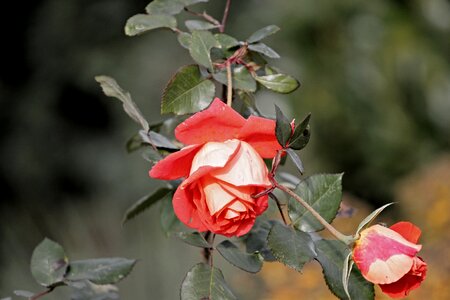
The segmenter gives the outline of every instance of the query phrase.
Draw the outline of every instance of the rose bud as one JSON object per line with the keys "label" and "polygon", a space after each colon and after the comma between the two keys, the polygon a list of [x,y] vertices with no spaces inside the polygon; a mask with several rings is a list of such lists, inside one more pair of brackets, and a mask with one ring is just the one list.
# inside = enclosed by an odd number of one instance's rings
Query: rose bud
{"label": "rose bud", "polygon": [[393,298],[401,298],[407,296],[411,290],[418,288],[426,276],[427,268],[427,264],[419,257],[415,255],[421,250],[422,246],[417,243],[422,231],[410,222],[400,222],[393,225],[389,228],[379,225],[375,225],[361,231],[359,239],[356,242],[353,251],[353,260],[366,280],[379,285],[383,292]]}
{"label": "rose bud", "polygon": [[241,236],[247,233],[253,225],[256,217],[264,212],[268,205],[268,196],[264,195],[256,199],[252,197],[272,186],[268,177],[268,170],[262,158],[273,158],[280,147],[275,136],[275,121],[255,116],[246,119],[225,104],[217,97],[206,110],[196,113],[175,128],[175,137],[187,146],[175,153],[169,155],[155,165],[149,173],[151,177],[166,180],[171,180],[184,177],[184,181],[180,185],[174,195],[173,202],[174,212],[181,221],[189,227],[202,231],[209,231],[227,236]]}

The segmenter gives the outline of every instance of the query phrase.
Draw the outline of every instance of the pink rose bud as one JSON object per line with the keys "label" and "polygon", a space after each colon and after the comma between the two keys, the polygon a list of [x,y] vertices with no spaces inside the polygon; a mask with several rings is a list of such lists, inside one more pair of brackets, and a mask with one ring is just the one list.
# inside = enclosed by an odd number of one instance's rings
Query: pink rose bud
{"label": "pink rose bud", "polygon": [[175,130],[176,138],[188,146],[158,162],[150,172],[150,177],[168,180],[184,177],[173,198],[174,211],[178,218],[189,227],[202,231],[210,231],[227,236],[241,236],[247,233],[253,225],[256,217],[264,212],[268,205],[268,196],[264,195],[256,199],[251,196],[263,191],[271,186],[268,176],[268,170],[262,158],[273,158],[280,147],[275,136],[275,122],[268,119],[252,116],[246,120],[216,97],[208,109],[195,114],[179,125]]}
{"label": "pink rose bud", "polygon": [[411,223],[407,222],[400,222],[393,225],[389,228],[379,225],[372,226],[364,230],[360,233],[360,237],[356,242],[353,251],[353,259],[355,263],[360,270],[365,279],[380,286],[382,291],[393,298],[401,298],[407,296],[411,290],[418,288],[426,276],[427,269],[427,265],[421,258],[415,255],[421,250],[422,245],[416,244],[421,234],[420,229]]}

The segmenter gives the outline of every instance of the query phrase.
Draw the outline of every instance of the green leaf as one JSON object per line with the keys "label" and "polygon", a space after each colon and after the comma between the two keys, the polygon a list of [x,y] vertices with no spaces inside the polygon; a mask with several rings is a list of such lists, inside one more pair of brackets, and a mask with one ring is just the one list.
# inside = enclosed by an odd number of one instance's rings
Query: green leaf
{"label": "green leaf", "polygon": [[[319,240],[315,242],[317,258],[323,269],[323,273],[327,284],[332,293],[341,299],[348,299],[345,292],[342,281],[342,277],[344,262],[349,250],[345,244],[336,240]],[[374,299],[374,291],[373,284],[365,280],[357,269],[354,267],[350,274],[348,289],[351,299],[358,300],[369,300]]]}
{"label": "green leaf", "polygon": [[[30,292],[31,291],[21,290],[16,290],[15,289],[14,294],[21,297],[30,298],[34,296],[34,293]],[[10,297],[9,299],[11,299]]]}
{"label": "green leaf", "polygon": [[70,297],[70,300],[108,300],[119,299],[119,289],[115,286],[110,284],[102,285],[96,285],[86,280],[84,281],[70,282],[68,283],[72,289]]}
{"label": "green leaf", "polygon": [[250,254],[243,252],[234,244],[230,240],[225,240],[216,246],[216,250],[229,262],[233,265],[245,271],[252,273],[256,273],[260,271],[262,267],[262,257],[257,253]]}
{"label": "green leaf", "polygon": [[296,90],[299,86],[299,82],[294,78],[288,75],[280,74],[273,74],[275,75],[256,76],[255,79],[261,84],[267,88],[275,92],[282,93],[290,93]]}
{"label": "green leaf", "polygon": [[268,57],[271,58],[277,59],[280,58],[280,55],[274,50],[268,46],[263,43],[257,43],[255,44],[250,44],[248,47],[250,50],[263,54]]}
{"label": "green leaf", "polygon": [[[330,223],[335,217],[339,208],[342,197],[342,179],[343,173],[339,174],[320,174],[309,177],[299,183],[294,192],[302,198],[328,222]],[[294,199],[290,198],[288,203],[289,215],[295,228],[306,232],[310,232],[322,230],[324,227],[303,206]]]}
{"label": "green leaf", "polygon": [[289,148],[285,150],[294,163],[294,164],[301,174],[305,173],[304,172],[304,169],[303,164],[300,158],[292,149]]}
{"label": "green leaf", "polygon": [[272,227],[268,236],[268,245],[276,259],[287,266],[300,272],[304,265],[306,263],[314,259],[316,255],[311,237],[306,233],[300,231],[296,231],[291,228],[278,223]]}
{"label": "green leaf", "polygon": [[211,48],[216,47],[221,47],[217,41],[214,37],[212,33],[208,31],[192,31],[192,38],[189,50],[191,56],[195,61],[201,65],[206,67],[211,70],[213,70],[213,67],[210,54]]}
{"label": "green leaf", "polygon": [[197,300],[201,299],[218,300],[226,300],[237,299],[227,285],[220,269],[208,265],[204,263],[199,263],[192,268],[187,274],[181,286],[181,300]]}
{"label": "green leaf", "polygon": [[288,147],[296,150],[300,150],[304,148],[308,143],[310,138],[311,133],[309,123],[311,115],[311,113],[309,113],[305,118],[295,129]]}
{"label": "green leaf", "polygon": [[177,150],[180,148],[175,145],[167,138],[161,134],[157,133],[158,132],[151,131],[147,132],[143,130],[140,130],[139,133],[142,139],[142,141],[148,144],[153,145],[158,148],[173,150]]}
{"label": "green leaf", "polygon": [[204,3],[208,2],[210,0],[179,0],[185,5],[183,6],[188,6],[203,2]]}
{"label": "green leaf", "polygon": [[219,44],[220,44],[220,48],[225,50],[239,45],[239,41],[233,37],[230,36],[226,34],[220,33],[214,35]]}
{"label": "green leaf", "polygon": [[127,20],[125,27],[125,34],[129,36],[135,36],[143,33],[147,31],[159,28],[170,28],[172,29],[177,27],[177,21],[173,16],[161,14],[162,15],[154,15],[138,14],[133,16]]}
{"label": "green leaf", "polygon": [[68,265],[68,258],[67,258],[63,248],[55,242],[47,238],[46,238],[34,249],[31,260],[31,272],[36,281],[43,286],[48,287],[53,285],[62,281],[66,272]]}
{"label": "green leaf", "polygon": [[145,118],[143,117],[141,112],[131,98],[130,94],[126,91],[122,89],[114,79],[110,77],[101,75],[103,76],[96,76],[95,79],[101,86],[103,91],[106,96],[117,98],[119,100],[123,103],[123,107],[126,113],[135,121],[142,126],[145,131],[149,131],[149,125]]}
{"label": "green leaf", "polygon": [[179,232],[175,234],[176,237],[180,239],[184,242],[193,246],[203,248],[210,248],[212,247],[199,232]]}
{"label": "green leaf", "polygon": [[[232,83],[233,89],[236,89],[249,92],[255,92],[257,87],[256,82],[245,66],[232,66]],[[213,78],[217,81],[225,85],[228,85],[227,76],[227,72],[225,68],[218,72],[213,74]]]}
{"label": "green leaf", "polygon": [[160,211],[160,224],[162,229],[166,236],[170,236],[176,229],[181,223],[175,214],[173,209],[172,200],[172,194],[168,194],[159,202],[161,202]]}
{"label": "green leaf", "polygon": [[168,187],[163,187],[156,190],[156,191],[145,196],[140,199],[129,208],[127,210],[122,220],[122,224],[124,224],[128,221],[133,218],[147,209],[153,204],[167,195],[172,189]]}
{"label": "green leaf", "polygon": [[151,163],[155,163],[161,160],[164,157],[157,151],[155,151],[152,147],[148,147],[148,146],[142,150],[141,155],[145,160]]}
{"label": "green leaf", "polygon": [[388,203],[379,208],[374,211],[364,219],[363,220],[359,225],[356,232],[356,236],[360,231],[366,227],[369,226],[372,221],[387,207],[393,204],[394,203]]}
{"label": "green leaf", "polygon": [[270,25],[268,26],[267,26],[258,30],[251,35],[247,40],[248,43],[254,43],[259,41],[275,33],[281,29],[278,26],[274,25]]}
{"label": "green leaf", "polygon": [[192,38],[191,34],[184,32],[180,32],[177,37],[178,41],[183,48],[188,49],[190,48]]}
{"label": "green leaf", "polygon": [[66,280],[71,281],[89,280],[95,284],[113,284],[118,282],[124,278],[130,273],[137,260],[133,260],[124,258],[100,258],[98,259],[93,259],[74,261],[70,263],[69,271],[66,276]]}
{"label": "green leaf", "polygon": [[265,261],[274,261],[276,260],[269,248],[267,242],[267,238],[271,228],[272,228],[275,223],[278,223],[278,221],[270,220],[262,220],[262,216],[256,219],[256,220],[254,225],[249,233],[245,237],[245,241],[246,249],[247,253],[252,253],[259,252],[263,257]]}
{"label": "green leaf", "polygon": [[199,67],[195,65],[191,65],[180,68],[169,82],[166,87],[163,94],[161,106],[161,113],[174,113],[179,115],[197,112],[206,108],[213,100],[215,93],[215,87],[213,82],[207,79],[202,78],[200,72]]}
{"label": "green leaf", "polygon": [[275,105],[276,115],[276,125],[275,132],[277,139],[279,143],[282,147],[285,147],[291,136],[292,132],[292,128],[290,122],[277,105]]}
{"label": "green leaf", "polygon": [[198,20],[187,20],[185,23],[186,26],[191,32],[197,30],[207,30],[215,28],[217,28],[217,25],[211,23],[206,21]]}
{"label": "green leaf", "polygon": [[148,14],[163,14],[174,15],[180,13],[183,9],[185,5],[184,4],[182,0],[154,0],[148,4],[145,9]]}

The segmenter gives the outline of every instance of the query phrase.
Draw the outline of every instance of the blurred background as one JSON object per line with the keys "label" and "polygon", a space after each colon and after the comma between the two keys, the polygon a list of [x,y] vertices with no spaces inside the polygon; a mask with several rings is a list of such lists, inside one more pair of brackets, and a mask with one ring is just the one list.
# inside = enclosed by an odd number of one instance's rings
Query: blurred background
{"label": "blurred background", "polygon": [[[179,46],[174,33],[162,30],[131,38],[124,36],[123,27],[128,17],[143,12],[148,0],[36,0],[29,3],[11,2],[0,21],[4,29],[0,89],[0,299],[19,289],[41,291],[29,272],[29,261],[33,248],[46,236],[62,244],[72,259],[112,256],[121,256],[140,259],[133,273],[119,285],[122,299],[178,299],[179,287],[185,273],[202,258],[197,250],[162,234],[156,206],[122,228],[121,218],[125,208],[160,184],[148,178],[149,164],[137,154],[126,154],[125,141],[139,129],[123,112],[119,103],[104,96],[94,80],[94,75],[105,74],[114,77],[133,97],[150,122],[161,120],[159,102],[163,88],[173,73],[182,65],[192,63],[189,54]],[[307,148],[300,153],[306,168],[306,175],[324,172],[344,172],[345,202],[356,208],[355,216],[336,219],[337,227],[350,234],[357,223],[374,208],[391,201],[398,202],[379,219],[389,224],[399,219],[413,221],[423,229],[423,257],[429,264],[428,277],[421,289],[412,293],[409,299],[450,299],[450,230],[450,7],[447,0],[373,1],[343,0],[246,0],[233,2],[226,32],[242,40],[261,27],[274,23],[283,29],[266,41],[283,57],[271,63],[301,80],[302,88],[286,97],[264,91],[257,95],[257,105],[268,115],[273,115],[273,103],[278,103],[290,117],[302,119],[306,113],[312,112],[312,138]],[[278,264],[268,263],[257,276],[248,275],[219,261],[234,291],[243,299],[335,299],[326,288],[317,263],[312,262],[301,275]],[[194,6],[192,10],[201,11],[206,7],[209,13],[220,19],[225,1],[211,0],[209,4]],[[68,299],[68,289],[62,288],[44,299]]]}

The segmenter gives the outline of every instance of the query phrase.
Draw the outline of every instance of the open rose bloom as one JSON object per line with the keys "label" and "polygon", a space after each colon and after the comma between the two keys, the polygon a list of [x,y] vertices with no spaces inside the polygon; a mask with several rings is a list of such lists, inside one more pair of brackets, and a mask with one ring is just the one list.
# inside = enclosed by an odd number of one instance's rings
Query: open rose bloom
{"label": "open rose bloom", "polygon": [[389,228],[379,225],[372,226],[364,230],[360,233],[360,237],[357,241],[353,250],[353,260],[363,275],[367,280],[380,286],[383,292],[393,298],[398,298],[405,297],[410,291],[419,287],[421,283],[425,278],[427,269],[427,265],[420,257],[415,256],[421,249],[421,245],[417,244],[419,238],[421,234],[421,230],[411,223],[407,222],[400,222],[393,225]]}
{"label": "open rose bloom", "polygon": [[278,143],[275,134],[275,121],[263,118],[252,116],[246,119],[216,98],[207,110],[195,114],[179,125],[175,130],[175,137],[187,146],[175,153],[171,154],[156,164],[150,171],[150,176],[154,178],[169,180],[185,178],[173,196],[173,206],[176,215],[184,224],[199,231],[210,231],[227,236],[241,236],[248,232],[254,224],[256,216],[264,212],[268,205],[267,194],[256,199],[251,196],[271,187],[267,168],[262,158],[272,158],[281,147]]}

